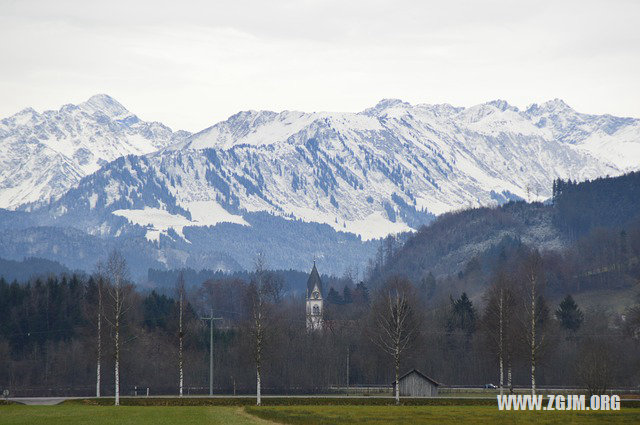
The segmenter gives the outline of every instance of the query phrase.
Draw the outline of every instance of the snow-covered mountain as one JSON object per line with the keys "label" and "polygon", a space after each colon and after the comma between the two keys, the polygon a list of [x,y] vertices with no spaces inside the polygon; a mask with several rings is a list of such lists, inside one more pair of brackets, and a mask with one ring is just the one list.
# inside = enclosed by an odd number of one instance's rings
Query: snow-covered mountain
{"label": "snow-covered mountain", "polygon": [[77,185],[80,179],[96,171],[103,165],[119,157],[130,154],[139,155],[150,153],[186,138],[190,133],[179,131],[174,133],[171,129],[158,122],[144,122],[108,95],[97,95],[78,105],[68,104],[56,111],[47,111],[40,113],[28,108],[0,121],[0,208],[15,208],[28,203],[41,203],[51,198],[55,199]]}
{"label": "snow-covered mountain", "polygon": [[[61,134],[100,134],[100,143],[78,142],[93,155],[86,168],[64,161],[58,166],[75,170],[71,181],[62,181],[69,190],[47,203],[30,207],[29,223],[56,228],[77,228],[92,236],[127,241],[142,237],[154,262],[174,267],[184,264],[200,264],[201,259],[229,255],[243,267],[249,267],[258,245],[278,257],[275,267],[303,267],[310,255],[328,260],[336,273],[349,264],[361,264],[376,246],[361,242],[417,228],[442,213],[473,206],[499,204],[512,199],[548,199],[554,178],[584,180],[640,168],[640,119],[580,114],[558,99],[521,110],[500,100],[465,108],[448,105],[413,105],[397,100],[385,100],[359,113],[243,111],[196,134],[173,133],[161,124],[144,124],[111,99],[100,96],[84,104],[49,113],[51,118],[77,114],[76,127]],[[26,135],[48,126],[36,126],[22,113],[2,122],[4,128],[21,128]],[[9,139],[18,150],[21,138],[2,134],[2,160],[12,162],[5,146]],[[33,189],[58,194],[55,177]],[[33,136],[31,144],[48,150],[50,139]],[[118,158],[98,168],[105,150]],[[27,179],[19,187],[18,194],[30,187]],[[14,196],[12,205],[19,205],[23,196]],[[80,138],[59,137],[67,144]]]}
{"label": "snow-covered mountain", "polygon": [[603,162],[611,164],[622,171],[630,171],[640,169],[640,120],[633,118],[625,118],[608,115],[589,115],[576,112],[561,100],[557,99],[539,105],[533,104],[524,113],[536,126],[544,131],[547,138],[570,144],[581,150],[589,153]]}
{"label": "snow-covered mountain", "polygon": [[[558,177],[579,180],[617,174],[640,165],[629,153],[640,146],[640,138],[627,137],[640,129],[639,120],[578,114],[561,101],[556,100],[521,111],[504,101],[495,101],[467,108],[444,105],[413,105],[397,100],[386,100],[360,113],[320,113],[252,111],[241,112],[176,144],[144,157],[125,158],[107,165],[49,207],[53,217],[63,217],[70,211],[83,211],[83,217],[95,216],[94,210],[126,218],[132,223],[149,227],[148,238],[154,239],[171,228],[181,235],[183,227],[214,225],[220,222],[244,224],[243,213],[263,211],[284,217],[325,224],[369,239],[418,228],[436,215],[465,207],[503,203],[510,199],[544,199],[549,197],[553,180]],[[98,221],[88,226],[92,233],[105,232],[104,222]],[[610,139],[605,153],[592,141],[604,139],[603,133]]]}

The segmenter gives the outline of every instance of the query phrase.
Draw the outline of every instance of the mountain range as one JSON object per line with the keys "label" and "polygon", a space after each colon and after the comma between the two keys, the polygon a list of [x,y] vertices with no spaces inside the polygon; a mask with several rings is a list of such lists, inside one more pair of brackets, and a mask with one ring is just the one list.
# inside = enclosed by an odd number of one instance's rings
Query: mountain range
{"label": "mountain range", "polygon": [[[324,272],[339,273],[350,265],[362,266],[375,250],[377,238],[418,229],[443,213],[466,208],[503,204],[511,200],[544,200],[550,198],[553,181],[558,178],[580,181],[608,175],[617,175],[640,168],[640,119],[578,113],[559,99],[521,109],[500,100],[465,108],[448,105],[411,104],[389,98],[359,113],[244,111],[195,134],[172,130],[160,123],[142,121],[110,96],[96,95],[85,102],[40,114],[29,108],[0,121],[0,205],[0,240],[13,246],[0,251],[0,256],[15,259],[37,255],[77,268],[90,268],[101,247],[128,246],[140,259],[140,267],[250,268],[257,249],[270,253],[275,267],[305,269],[313,256],[326,265]],[[86,260],[79,261],[68,246],[57,243],[57,254],[53,254],[56,237],[85,247]]]}
{"label": "mountain range", "polygon": [[142,155],[154,152],[184,139],[191,134],[184,131],[173,132],[169,127],[157,122],[144,122],[108,95],[97,95],[78,105],[66,104],[56,111],[51,110],[40,113],[31,108],[27,108],[10,117],[0,120],[0,208],[14,209],[30,203],[41,204],[60,197],[68,190],[76,186],[82,178],[96,171],[102,166],[119,157],[127,155]]}

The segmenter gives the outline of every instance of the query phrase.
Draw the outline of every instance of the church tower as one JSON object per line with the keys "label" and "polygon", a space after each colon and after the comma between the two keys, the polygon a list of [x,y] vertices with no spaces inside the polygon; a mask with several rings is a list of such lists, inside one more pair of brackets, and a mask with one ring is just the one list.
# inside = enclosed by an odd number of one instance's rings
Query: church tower
{"label": "church tower", "polygon": [[322,283],[314,261],[313,267],[307,282],[306,299],[306,326],[308,332],[318,330],[322,330],[323,326],[323,306]]}

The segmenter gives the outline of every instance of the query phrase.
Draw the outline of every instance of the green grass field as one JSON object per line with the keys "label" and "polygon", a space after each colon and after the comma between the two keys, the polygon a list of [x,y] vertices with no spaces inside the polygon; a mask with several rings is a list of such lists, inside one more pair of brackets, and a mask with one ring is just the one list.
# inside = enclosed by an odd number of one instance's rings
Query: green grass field
{"label": "green grass field", "polygon": [[412,425],[433,424],[548,424],[636,424],[640,423],[640,411],[633,409],[610,412],[505,412],[498,411],[497,407],[487,406],[329,406],[304,406],[266,407],[246,407],[248,413],[270,421],[286,424],[301,425],[343,425],[350,424],[383,425],[408,424]]}
{"label": "green grass field", "polygon": [[55,406],[33,406],[11,405],[0,406],[0,425],[40,425],[75,424],[106,425],[176,425],[180,424],[235,425],[250,425],[276,423],[298,425],[328,425],[365,424],[369,425],[396,424],[420,425],[425,424],[454,424],[458,425],[483,423],[500,424],[562,424],[566,423],[585,424],[640,424],[640,409],[629,408],[614,412],[500,412],[494,406],[265,406],[259,407],[217,406],[94,406],[67,404]]}
{"label": "green grass field", "polygon": [[47,406],[0,406],[0,424],[5,425],[103,425],[203,425],[252,425],[260,423],[257,418],[253,418],[243,412],[241,407],[199,406],[182,406],[176,407],[170,406],[150,407],[128,406],[87,406],[69,405]]}

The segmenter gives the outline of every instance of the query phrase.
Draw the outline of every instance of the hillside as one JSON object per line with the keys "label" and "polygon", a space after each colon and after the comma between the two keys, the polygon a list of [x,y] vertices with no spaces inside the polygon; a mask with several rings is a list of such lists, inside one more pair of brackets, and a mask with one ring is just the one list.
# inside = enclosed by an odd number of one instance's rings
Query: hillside
{"label": "hillside", "polygon": [[551,204],[511,202],[499,207],[474,209],[443,215],[411,236],[397,252],[380,256],[383,260],[373,264],[374,281],[380,281],[386,276],[398,274],[406,275],[419,285],[431,271],[437,278],[441,296],[466,291],[471,294],[481,294],[489,283],[493,272],[499,267],[518,257],[523,250],[538,249],[545,260],[547,288],[550,294],[578,293],[582,291],[603,291],[610,294],[634,288],[640,280],[640,173],[634,172],[616,178],[602,178],[580,183],[554,181],[554,196]]}
{"label": "hillside", "polygon": [[35,276],[40,276],[59,275],[64,274],[71,275],[73,272],[66,267],[59,263],[39,258],[32,257],[19,261],[5,260],[0,257],[0,277],[9,282],[18,281],[20,282],[27,281]]}

